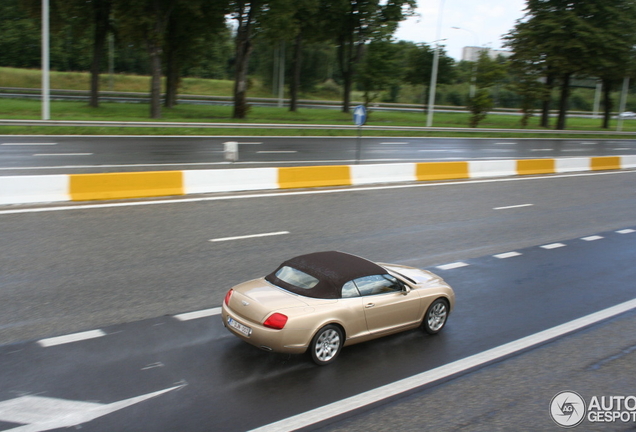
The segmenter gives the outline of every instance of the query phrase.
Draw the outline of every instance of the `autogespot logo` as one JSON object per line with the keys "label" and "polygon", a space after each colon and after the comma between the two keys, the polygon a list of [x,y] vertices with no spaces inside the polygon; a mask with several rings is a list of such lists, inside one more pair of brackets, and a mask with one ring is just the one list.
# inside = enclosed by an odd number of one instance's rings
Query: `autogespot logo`
{"label": "autogespot logo", "polygon": [[586,411],[586,404],[582,397],[578,393],[570,391],[562,391],[554,396],[550,403],[550,413],[551,417],[556,424],[565,428],[571,428],[577,426],[585,419]]}

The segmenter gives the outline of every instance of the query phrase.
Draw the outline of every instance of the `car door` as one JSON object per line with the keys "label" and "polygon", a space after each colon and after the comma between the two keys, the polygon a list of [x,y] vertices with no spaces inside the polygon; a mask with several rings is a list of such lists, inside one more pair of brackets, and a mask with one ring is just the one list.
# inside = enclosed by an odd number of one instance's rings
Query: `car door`
{"label": "car door", "polygon": [[378,333],[389,332],[399,327],[412,324],[418,320],[420,299],[416,292],[408,292],[404,290],[404,285],[393,276],[387,274],[367,276],[354,281],[362,297],[367,326],[370,333]]}

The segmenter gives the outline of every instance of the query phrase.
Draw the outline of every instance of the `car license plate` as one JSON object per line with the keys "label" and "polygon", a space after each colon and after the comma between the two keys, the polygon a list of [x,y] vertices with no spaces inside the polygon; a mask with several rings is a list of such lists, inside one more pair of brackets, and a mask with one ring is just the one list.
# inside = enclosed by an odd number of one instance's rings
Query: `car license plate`
{"label": "car license plate", "polygon": [[239,332],[243,334],[248,337],[252,334],[252,329],[238,322],[230,317],[228,317],[228,324]]}

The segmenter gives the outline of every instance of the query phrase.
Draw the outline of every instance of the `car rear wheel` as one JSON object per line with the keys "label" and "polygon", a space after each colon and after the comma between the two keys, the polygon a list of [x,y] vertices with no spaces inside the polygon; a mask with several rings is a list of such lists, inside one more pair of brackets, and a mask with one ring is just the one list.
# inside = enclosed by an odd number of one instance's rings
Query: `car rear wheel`
{"label": "car rear wheel", "polygon": [[312,359],[315,363],[322,366],[330,363],[334,361],[338,355],[343,345],[343,334],[341,329],[335,325],[327,325],[318,331],[312,340],[310,348]]}
{"label": "car rear wheel", "polygon": [[430,305],[423,320],[423,329],[429,334],[436,334],[443,328],[448,318],[449,308],[447,301],[445,299],[439,298]]}

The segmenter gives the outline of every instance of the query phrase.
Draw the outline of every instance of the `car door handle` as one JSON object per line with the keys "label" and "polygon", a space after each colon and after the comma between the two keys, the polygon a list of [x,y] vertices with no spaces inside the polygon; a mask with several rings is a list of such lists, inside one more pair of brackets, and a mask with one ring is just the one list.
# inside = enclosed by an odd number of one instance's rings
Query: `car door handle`
{"label": "car door handle", "polygon": [[373,307],[376,305],[373,303],[369,303],[364,307],[369,308]]}

